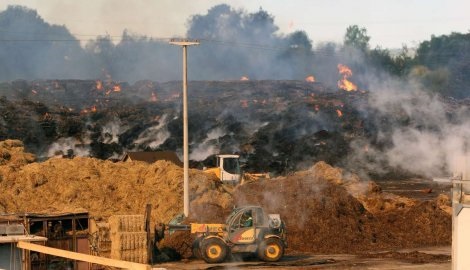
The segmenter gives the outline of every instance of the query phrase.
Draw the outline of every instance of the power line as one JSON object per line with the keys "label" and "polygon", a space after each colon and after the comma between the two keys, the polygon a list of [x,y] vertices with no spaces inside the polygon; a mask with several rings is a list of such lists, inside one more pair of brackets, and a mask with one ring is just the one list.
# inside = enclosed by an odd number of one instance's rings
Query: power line
{"label": "power line", "polygon": [[[93,39],[71,38],[22,38],[0,39],[0,43],[30,42],[34,43],[47,42],[66,42],[70,43],[77,42],[100,42],[100,37],[110,41],[129,42],[146,40],[148,42],[154,41],[162,43],[158,45],[163,45],[168,46],[167,42],[172,38],[166,37],[138,36],[114,36],[106,34],[105,35],[89,34],[69,34],[74,36],[95,38]],[[218,46],[222,46],[260,50],[270,52],[284,52],[297,49],[296,47],[288,46],[284,46],[247,42],[243,42],[231,40],[222,40],[203,38],[198,40]],[[332,43],[334,44],[332,48],[318,47],[310,50],[313,55],[322,56],[328,57],[333,56],[340,56],[346,54],[340,48],[340,44]],[[0,33],[5,33],[25,35],[43,35],[56,37],[62,35],[54,34],[23,31],[13,31],[0,29]],[[461,54],[454,51],[444,53],[440,53],[437,57],[445,57],[460,56]]]}

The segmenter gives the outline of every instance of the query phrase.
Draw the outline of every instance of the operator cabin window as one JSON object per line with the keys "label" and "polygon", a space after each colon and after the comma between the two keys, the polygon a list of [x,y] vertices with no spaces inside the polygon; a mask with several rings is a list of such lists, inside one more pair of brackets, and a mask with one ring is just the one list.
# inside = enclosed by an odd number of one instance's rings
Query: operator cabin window
{"label": "operator cabin window", "polygon": [[240,226],[243,227],[252,227],[253,225],[253,220],[252,211],[250,210],[246,210],[241,217],[240,222]]}
{"label": "operator cabin window", "polygon": [[231,174],[238,174],[239,172],[239,164],[237,159],[233,158],[226,158],[228,159],[224,159],[223,164],[223,169],[227,172]]}

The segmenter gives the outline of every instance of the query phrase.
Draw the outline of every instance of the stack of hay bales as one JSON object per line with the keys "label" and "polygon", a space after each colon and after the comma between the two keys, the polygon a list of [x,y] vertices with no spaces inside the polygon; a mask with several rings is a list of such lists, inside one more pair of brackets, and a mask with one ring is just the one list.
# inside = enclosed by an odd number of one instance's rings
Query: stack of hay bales
{"label": "stack of hay bales", "polygon": [[145,220],[143,215],[116,215],[110,217],[108,221],[110,228],[111,250],[111,258],[116,259],[140,263],[148,263],[147,236],[145,229]]}

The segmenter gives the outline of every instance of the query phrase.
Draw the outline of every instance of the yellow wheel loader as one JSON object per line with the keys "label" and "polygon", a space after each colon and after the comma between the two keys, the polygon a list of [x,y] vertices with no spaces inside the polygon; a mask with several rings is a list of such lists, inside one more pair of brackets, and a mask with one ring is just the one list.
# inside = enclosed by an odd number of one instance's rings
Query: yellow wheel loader
{"label": "yellow wheel loader", "polygon": [[162,230],[190,230],[192,234],[196,234],[196,239],[193,244],[193,252],[194,256],[201,258],[208,263],[220,263],[226,260],[229,255],[237,253],[254,254],[261,260],[269,262],[274,262],[281,259],[287,246],[287,236],[284,222],[281,219],[279,214],[266,214],[262,208],[258,206],[244,206],[246,207],[235,208],[226,220],[225,224],[192,223],[188,225],[177,225],[171,224],[163,226]]}

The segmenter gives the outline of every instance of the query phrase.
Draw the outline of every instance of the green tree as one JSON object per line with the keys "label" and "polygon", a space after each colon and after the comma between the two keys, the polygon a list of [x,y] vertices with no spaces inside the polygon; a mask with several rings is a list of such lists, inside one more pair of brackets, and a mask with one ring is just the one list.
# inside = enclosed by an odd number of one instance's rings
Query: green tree
{"label": "green tree", "polygon": [[450,35],[432,36],[431,40],[422,42],[418,47],[415,58],[413,60],[415,64],[424,66],[430,70],[429,75],[423,78],[425,84],[431,88],[440,88],[439,92],[448,95],[459,98],[465,98],[470,97],[470,71],[470,33],[463,34],[461,33],[451,33]]}
{"label": "green tree", "polygon": [[350,25],[346,30],[346,32],[344,38],[344,45],[346,46],[350,46],[358,49],[364,52],[368,50],[369,46],[369,42],[370,38],[367,34],[367,32],[366,28],[361,28],[357,25]]}

